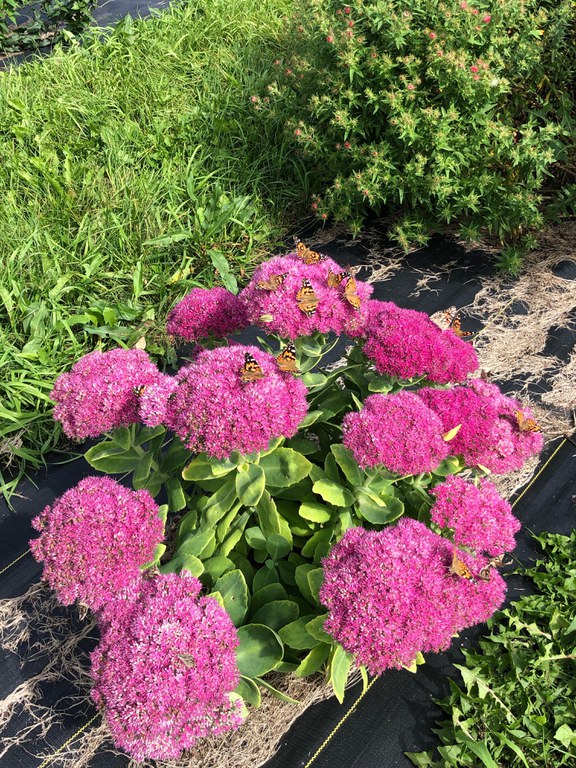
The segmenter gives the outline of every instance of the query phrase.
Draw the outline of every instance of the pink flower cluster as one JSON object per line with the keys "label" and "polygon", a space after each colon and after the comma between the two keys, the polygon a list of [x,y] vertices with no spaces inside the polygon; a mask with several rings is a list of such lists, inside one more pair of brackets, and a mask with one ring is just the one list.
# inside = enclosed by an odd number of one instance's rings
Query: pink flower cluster
{"label": "pink flower cluster", "polygon": [[[359,310],[355,309],[344,296],[346,278],[336,287],[328,286],[328,273],[339,274],[343,269],[329,257],[308,266],[295,252],[287,255],[274,257],[260,265],[256,270],[251,281],[239,295],[239,299],[245,305],[250,322],[282,337],[292,339],[317,332],[326,333],[333,332],[337,334],[360,327],[364,321],[363,306],[374,289],[369,284],[356,280],[356,291],[361,303]],[[296,298],[306,278],[319,302],[314,313],[308,316],[300,307]],[[272,288],[274,279],[280,275],[282,281],[277,287]],[[258,285],[270,285],[270,290]]]}
{"label": "pink flower cluster", "polygon": [[422,376],[426,376],[432,381],[439,383],[460,382],[478,368],[478,361],[473,346],[459,337],[450,329],[443,331],[424,313],[412,310],[403,309],[391,302],[372,300],[367,304],[367,320],[360,334],[365,337],[364,352],[374,363],[377,371],[383,374],[405,379]]}
{"label": "pink flower cluster", "polygon": [[239,640],[230,617],[214,598],[200,597],[201,583],[186,570],[178,574],[158,574],[150,579],[143,579],[139,597],[124,614],[122,623],[104,626],[100,643],[91,656],[94,685],[92,696],[97,705],[105,709],[105,717],[115,744],[129,753],[137,762],[146,759],[176,759],[200,739],[221,734],[239,726],[242,719],[239,708],[229,697],[239,681],[235,652]]}
{"label": "pink flower cluster", "polygon": [[177,378],[165,375],[158,383],[145,387],[141,392],[139,396],[139,415],[141,420],[146,426],[155,427],[165,423],[166,419],[166,414],[169,400],[177,388],[178,384]]}
{"label": "pink flower cluster", "polygon": [[68,437],[79,439],[99,436],[104,432],[138,422],[138,398],[134,390],[139,386],[161,383],[165,377],[150,360],[142,349],[114,349],[104,353],[95,351],[84,356],[67,372],[58,377],[50,396],[55,401],[54,418],[62,423],[63,430]]}
{"label": "pink flower cluster", "polygon": [[415,393],[403,391],[392,395],[376,394],[368,396],[361,411],[347,414],[343,420],[343,443],[350,450],[361,467],[373,467],[380,465],[401,475],[408,475],[431,471],[449,454],[448,444],[443,439],[443,428],[440,420]]}
{"label": "pink flower cluster", "polygon": [[167,321],[167,330],[169,334],[173,334],[191,342],[207,338],[211,336],[222,337],[243,329],[249,324],[244,306],[234,294],[220,286],[209,289],[195,288],[188,294],[170,311]]}
{"label": "pink flower cluster", "polygon": [[[320,601],[330,610],[324,628],[372,674],[380,674],[386,669],[411,665],[418,652],[439,651],[449,647],[452,636],[466,627],[487,620],[502,604],[505,594],[505,582],[493,568],[488,581],[467,579],[449,572],[453,556],[453,545],[420,522],[405,517],[396,525],[377,532],[357,527],[348,530],[323,561],[324,582],[320,592]],[[458,556],[475,574],[486,565],[486,559],[481,557],[475,559],[465,552],[458,552]]]}
{"label": "pink flower cluster", "polygon": [[514,536],[520,528],[520,522],[512,513],[511,506],[498,492],[495,486],[487,480],[481,480],[478,486],[459,477],[451,476],[442,483],[436,486],[432,492],[436,500],[431,510],[431,520],[442,528],[452,529],[454,542],[458,545],[470,548],[478,552],[484,552],[491,556],[497,556],[514,549],[515,545]]}
{"label": "pink flower cluster", "polygon": [[515,412],[520,411],[528,418],[533,417],[530,409],[523,408],[519,402],[502,394],[496,385],[480,379],[470,380],[467,386],[459,386],[448,390],[428,389],[419,389],[419,395],[424,401],[441,419],[444,430],[448,431],[460,424],[461,428],[449,444],[451,455],[461,455],[469,466],[482,466],[494,473],[506,473],[520,468],[530,456],[538,454],[543,446],[543,436],[540,432],[521,431]]}
{"label": "pink flower cluster", "polygon": [[[202,351],[193,363],[179,371],[177,376],[178,387],[167,404],[166,425],[175,432],[191,451],[204,452],[216,458],[228,457],[233,450],[248,453],[264,450],[275,437],[292,437],[307,412],[306,388],[300,380],[280,371],[273,356],[254,346],[235,345]],[[242,371],[245,365],[246,354],[251,355],[263,373],[263,378],[252,381],[242,381]]]}
{"label": "pink flower cluster", "polygon": [[132,589],[134,581],[140,578],[140,568],[152,559],[156,547],[163,539],[163,521],[158,517],[159,508],[146,490],[131,491],[109,477],[87,477],[65,493],[33,520],[33,527],[41,533],[40,537],[30,542],[31,551],[36,560],[44,563],[43,577],[56,592],[59,600],[66,605],[78,600],[94,611],[100,611],[119,591]]}

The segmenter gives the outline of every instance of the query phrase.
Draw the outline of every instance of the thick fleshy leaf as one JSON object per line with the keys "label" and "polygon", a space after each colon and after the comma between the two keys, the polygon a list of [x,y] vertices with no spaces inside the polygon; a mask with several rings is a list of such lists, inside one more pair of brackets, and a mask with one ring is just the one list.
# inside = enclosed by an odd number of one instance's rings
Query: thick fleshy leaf
{"label": "thick fleshy leaf", "polygon": [[168,504],[172,512],[178,512],[186,507],[186,497],[180,481],[177,477],[170,477],[165,483],[168,499]]}
{"label": "thick fleshy leaf", "polygon": [[338,465],[349,483],[353,486],[358,486],[363,482],[364,474],[358,465],[351,452],[346,447],[341,444],[333,444],[330,449]]}
{"label": "thick fleshy leaf", "polygon": [[370,522],[377,525],[383,525],[392,522],[400,517],[404,511],[404,505],[400,500],[394,497],[379,497],[361,490],[358,495],[356,506],[357,510],[361,517]]}
{"label": "thick fleshy leaf", "polygon": [[255,623],[263,624],[277,631],[298,618],[299,610],[298,605],[291,600],[278,600],[267,603],[254,613],[251,620]]}
{"label": "thick fleshy leaf", "polygon": [[315,616],[309,615],[301,617],[282,628],[279,632],[280,637],[284,643],[292,649],[301,650],[310,649],[318,645],[318,641],[306,630],[306,624]]}
{"label": "thick fleshy leaf", "polygon": [[236,651],[238,669],[241,675],[250,678],[256,678],[271,671],[282,661],[284,648],[280,637],[270,628],[260,624],[249,624],[238,628],[238,635],[240,643]]}
{"label": "thick fleshy leaf", "polygon": [[110,474],[121,474],[134,471],[142,461],[142,457],[133,447],[126,451],[113,441],[104,441],[89,449],[84,455],[87,462],[96,470]]}
{"label": "thick fleshy leaf", "polygon": [[255,707],[259,707],[261,703],[261,695],[259,687],[251,678],[241,677],[238,685],[235,691],[238,694],[248,703]]}
{"label": "thick fleshy leaf", "polygon": [[304,658],[294,673],[298,677],[303,677],[311,675],[319,671],[327,659],[330,652],[331,645],[322,643],[311,650]]}
{"label": "thick fleshy leaf", "polygon": [[321,496],[325,501],[334,506],[342,507],[351,506],[354,502],[354,496],[347,488],[332,480],[325,478],[316,481],[313,486],[313,492]]}
{"label": "thick fleshy leaf", "polygon": [[206,525],[214,525],[226,515],[234,504],[237,499],[236,485],[234,477],[226,480],[216,492],[206,500],[203,510],[203,519]]}
{"label": "thick fleshy leaf", "polygon": [[184,540],[178,546],[177,554],[190,554],[200,558],[206,558],[211,557],[214,552],[215,546],[215,533],[213,529],[204,531],[194,532],[186,536]]}
{"label": "thick fleshy leaf", "polygon": [[217,579],[214,585],[214,590],[220,592],[224,602],[224,606],[231,618],[235,626],[240,626],[245,618],[248,608],[249,597],[248,594],[248,588],[243,574],[239,569],[235,569],[226,573]]}
{"label": "thick fleshy leaf", "polygon": [[345,688],[352,662],[352,656],[347,653],[340,645],[336,645],[330,664],[330,681],[337,699],[341,704],[343,701]]}
{"label": "thick fleshy leaf", "polygon": [[285,557],[291,550],[291,543],[279,534],[273,534],[266,540],[266,549],[271,559],[275,561]]}
{"label": "thick fleshy leaf", "polygon": [[332,510],[324,504],[316,501],[304,501],[300,506],[298,512],[299,516],[307,520],[318,523],[324,523],[331,519],[332,515]]}
{"label": "thick fleshy leaf", "polygon": [[266,480],[265,473],[261,466],[254,464],[248,464],[245,469],[239,468],[236,474],[235,481],[236,494],[242,503],[248,507],[256,505],[264,492]]}
{"label": "thick fleshy leaf", "polygon": [[294,450],[289,448],[279,448],[268,455],[263,457],[260,464],[266,475],[266,484],[275,487],[288,487],[299,482],[309,475],[312,465],[306,457]]}
{"label": "thick fleshy leaf", "polygon": [[287,596],[284,586],[278,582],[269,584],[254,592],[250,602],[250,606],[252,614],[267,604],[277,600],[284,600]]}

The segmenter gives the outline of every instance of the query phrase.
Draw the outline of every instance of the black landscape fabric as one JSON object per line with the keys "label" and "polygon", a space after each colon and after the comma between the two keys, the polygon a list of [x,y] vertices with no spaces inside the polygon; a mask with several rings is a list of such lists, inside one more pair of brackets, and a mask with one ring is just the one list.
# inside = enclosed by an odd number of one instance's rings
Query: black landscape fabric
{"label": "black landscape fabric", "polygon": [[[407,768],[412,765],[402,753],[432,748],[436,740],[430,729],[441,713],[431,699],[447,694],[449,676],[455,673],[450,663],[460,660],[459,647],[471,644],[482,630],[480,626],[461,635],[446,654],[430,655],[415,675],[405,671],[389,671],[379,678],[328,742],[324,743],[361,693],[361,685],[348,690],[342,707],[333,698],[309,708],[285,736],[277,754],[266,764],[266,768],[300,767],[321,768]],[[431,313],[454,304],[460,306],[470,303],[484,282],[494,274],[492,258],[480,252],[465,253],[461,247],[437,237],[430,246],[406,258],[405,265],[383,283],[375,283],[374,298],[395,301],[398,305]],[[15,512],[0,502],[0,598],[19,596],[40,579],[41,568],[28,553],[11,565],[28,548],[28,540],[34,535],[29,522],[42,508],[92,471],[82,460],[50,466],[47,472],[35,474],[34,483],[24,482],[20,489],[21,497],[13,500]],[[530,531],[569,533],[574,525],[576,446],[566,441],[547,467],[518,502],[515,511],[523,525],[515,555],[526,564],[537,555],[537,547],[530,537]],[[2,768],[39,768],[45,755],[55,752],[96,713],[85,701],[76,704],[70,697],[81,693],[66,682],[55,682],[44,687],[40,704],[59,713],[59,725],[51,728],[42,743],[35,743],[33,734],[27,743],[11,747],[0,761]],[[1,651],[0,699],[4,698],[49,661],[45,657],[23,663],[13,654]],[[366,264],[366,251],[360,246],[339,248],[335,242],[321,248],[343,264]],[[549,330],[549,350],[566,360],[574,345],[576,336],[558,328]],[[94,768],[126,768],[129,759],[107,751],[97,755],[90,764]],[[422,269],[439,273],[433,290],[412,296]],[[23,732],[32,721],[24,711],[12,719],[4,734],[6,738]],[[511,577],[507,599],[514,600],[528,588],[519,577]],[[575,263],[566,262],[564,276],[576,279]],[[95,639],[83,641],[78,651],[85,654],[96,643]],[[559,444],[557,440],[542,455],[541,466]],[[69,613],[71,631],[80,626],[72,609]],[[456,264],[447,271],[444,266],[456,260]],[[32,631],[43,632],[40,626]]]}

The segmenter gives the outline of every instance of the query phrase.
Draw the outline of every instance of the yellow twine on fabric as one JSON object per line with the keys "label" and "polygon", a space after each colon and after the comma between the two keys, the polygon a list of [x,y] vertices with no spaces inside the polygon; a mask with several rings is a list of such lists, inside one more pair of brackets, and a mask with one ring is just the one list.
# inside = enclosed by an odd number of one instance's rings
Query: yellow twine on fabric
{"label": "yellow twine on fabric", "polygon": [[21,554],[10,563],[0,570],[0,576],[4,573],[11,567],[28,554],[30,553],[30,549],[27,550]]}
{"label": "yellow twine on fabric", "polygon": [[380,677],[374,677],[345,714],[328,735],[309,760],[305,765],[304,768],[309,768],[316,759],[325,748],[343,724],[356,709],[360,702],[379,678]]}
{"label": "yellow twine on fabric", "polygon": [[60,753],[75,739],[93,723],[100,715],[100,713],[96,713],[82,726],[65,742],[54,752],[43,761],[38,768],[46,768],[53,759]]}
{"label": "yellow twine on fabric", "polygon": [[536,481],[568,440],[565,436],[563,439],[549,457],[540,468],[539,470],[527,484],[522,491],[511,505],[513,507],[515,506]]}

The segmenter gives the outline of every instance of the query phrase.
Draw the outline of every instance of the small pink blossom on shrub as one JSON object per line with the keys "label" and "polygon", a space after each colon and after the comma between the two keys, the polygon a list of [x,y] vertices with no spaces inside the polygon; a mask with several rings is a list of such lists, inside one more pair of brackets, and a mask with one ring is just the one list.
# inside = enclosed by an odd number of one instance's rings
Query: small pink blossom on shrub
{"label": "small pink blossom on shrub", "polygon": [[156,383],[143,388],[139,396],[139,414],[142,421],[146,426],[155,427],[165,423],[166,419],[166,412],[168,401],[178,386],[178,382],[176,378],[171,376],[165,375]]}
{"label": "small pink blossom on shrub", "polygon": [[48,506],[33,521],[33,527],[42,534],[30,542],[31,551],[36,560],[44,564],[43,577],[55,591],[61,603],[67,605],[79,600],[93,611],[98,611],[120,591],[133,588],[134,580],[138,580],[141,566],[152,560],[156,547],[163,539],[163,524],[158,515],[159,509],[147,490],[131,491],[109,477],[86,477]]}
{"label": "small pink blossom on shrub", "polygon": [[[272,439],[283,436],[290,437],[296,433],[299,424],[307,413],[306,388],[300,380],[289,374],[280,372],[273,356],[254,346],[235,345],[202,351],[193,363],[179,371],[177,376],[178,387],[168,402],[166,423],[192,451],[205,452],[211,456],[221,458],[228,457],[233,450],[249,453],[266,449]],[[264,373],[264,377],[255,381],[242,382],[241,375],[246,353],[251,354]]]}
{"label": "small pink blossom on shrub", "polygon": [[474,347],[457,336],[450,330],[442,331],[425,313],[401,308],[391,302],[370,300],[366,308],[367,320],[360,332],[352,333],[348,330],[349,335],[363,335],[366,339],[363,352],[374,362],[377,372],[405,379],[426,375],[431,381],[442,383],[462,381],[479,366]]}
{"label": "small pink blossom on shrub", "polygon": [[[357,311],[344,297],[344,283],[336,288],[328,286],[328,272],[338,273],[343,270],[335,261],[329,258],[308,265],[294,253],[286,255],[274,257],[260,265],[255,272],[253,278],[239,296],[246,307],[250,322],[286,338],[310,335],[316,331],[323,333],[333,332],[339,334],[362,322],[363,310]],[[308,280],[319,301],[315,312],[309,316],[301,309],[296,299],[304,279]],[[356,280],[358,297],[364,304],[374,289],[369,284]],[[265,284],[278,275],[283,275],[283,282],[273,291],[257,286]]]}
{"label": "small pink blossom on shrub", "polygon": [[[453,635],[468,626],[485,621],[501,606],[505,595],[505,583],[494,568],[488,581],[467,579],[450,573],[454,545],[419,522],[405,517],[396,525],[380,531],[368,531],[360,527],[349,529],[323,562],[324,580],[319,599],[330,611],[324,628],[372,674],[381,674],[385,669],[411,665],[418,652],[440,651],[449,647]],[[476,574],[487,562],[482,557],[476,561],[466,552],[458,552],[458,556]]]}
{"label": "small pink blossom on shrub", "polygon": [[245,328],[248,324],[244,308],[237,296],[222,287],[215,287],[210,289],[195,288],[180,301],[169,313],[167,323],[167,332],[189,341],[197,341],[211,336],[222,337]]}
{"label": "small pink blossom on shrub", "polygon": [[421,389],[418,394],[430,408],[439,416],[446,432],[461,423],[461,428],[449,445],[451,455],[461,455],[469,466],[483,466],[498,475],[520,468],[529,457],[538,454],[543,446],[543,435],[538,432],[521,431],[516,420],[516,411],[521,410],[527,418],[533,418],[532,410],[522,407],[519,402],[502,394],[496,385],[479,379],[469,381],[468,386],[460,386],[449,390]]}
{"label": "small pink blossom on shrub", "polygon": [[491,16],[487,14],[483,17],[482,21],[487,24],[490,23],[491,19]]}
{"label": "small pink blossom on shrub", "polygon": [[450,476],[442,483],[436,486],[432,492],[436,499],[431,511],[431,520],[441,527],[453,529],[453,539],[456,544],[495,556],[514,549],[515,545],[514,537],[520,527],[520,522],[512,513],[512,507],[498,492],[494,484],[484,479],[478,486],[459,477]]}
{"label": "small pink blossom on shrub", "polygon": [[343,443],[351,451],[359,465],[364,468],[382,465],[391,471],[403,475],[408,475],[431,471],[449,454],[448,444],[443,440],[443,429],[441,421],[423,402],[416,394],[404,391],[393,395],[376,394],[368,396],[361,411],[347,414],[343,420]]}
{"label": "small pink blossom on shrub", "polygon": [[58,377],[50,396],[55,401],[54,418],[61,422],[65,434],[69,437],[80,439],[99,436],[104,432],[138,422],[138,398],[134,390],[141,385],[149,385],[162,381],[163,376],[144,351],[137,349],[114,349],[107,352],[95,351],[84,356],[67,372]]}
{"label": "small pink blossom on shrub", "polygon": [[242,720],[238,706],[228,698],[240,680],[234,653],[239,641],[230,617],[214,598],[200,596],[201,583],[186,570],[178,574],[159,574],[150,579],[144,579],[139,597],[121,625],[114,625],[103,629],[101,642],[91,656],[94,685],[92,696],[97,705],[104,708],[105,718],[116,746],[125,750],[135,759],[176,759],[200,739],[221,734],[239,726]]}

